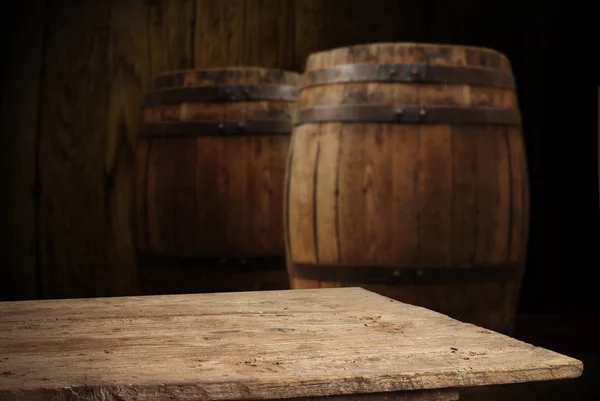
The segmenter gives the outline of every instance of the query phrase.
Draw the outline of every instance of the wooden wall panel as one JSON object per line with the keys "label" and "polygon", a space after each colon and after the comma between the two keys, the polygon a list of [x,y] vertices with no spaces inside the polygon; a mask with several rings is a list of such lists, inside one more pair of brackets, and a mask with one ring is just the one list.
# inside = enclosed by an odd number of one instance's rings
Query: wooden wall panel
{"label": "wooden wall panel", "polygon": [[18,41],[21,45],[4,54],[4,68],[0,116],[0,144],[2,151],[0,159],[0,178],[1,198],[0,227],[5,232],[3,245],[0,249],[0,300],[33,299],[37,298],[36,259],[36,200],[37,193],[36,180],[36,161],[39,95],[39,88],[42,64],[45,0],[33,0],[24,5],[15,6],[20,14],[16,17],[6,10],[5,18],[11,18],[3,25],[5,38],[9,45]]}

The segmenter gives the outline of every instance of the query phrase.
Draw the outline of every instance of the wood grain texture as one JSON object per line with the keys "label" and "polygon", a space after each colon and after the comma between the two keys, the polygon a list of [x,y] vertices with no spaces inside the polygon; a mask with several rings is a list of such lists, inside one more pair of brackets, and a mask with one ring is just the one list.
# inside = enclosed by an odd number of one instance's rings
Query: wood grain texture
{"label": "wood grain texture", "polygon": [[0,112],[1,170],[0,185],[3,189],[0,204],[0,226],[4,230],[6,241],[0,249],[0,300],[15,300],[34,299],[38,296],[36,263],[37,253],[37,204],[36,199],[38,195],[37,178],[37,164],[39,97],[42,68],[45,0],[35,0],[22,5],[17,5],[18,17],[11,15],[14,25],[13,31],[9,29],[3,32],[4,38],[21,45],[15,46],[12,53],[6,51],[5,56],[7,70],[4,77]]}
{"label": "wood grain texture", "polygon": [[289,168],[293,177],[298,177],[306,184],[302,186],[290,186],[288,199],[289,221],[288,229],[291,247],[292,259],[309,263],[317,261],[317,252],[314,234],[315,227],[314,208],[314,196],[315,191],[314,174],[314,169],[318,159],[318,132],[308,132],[304,134],[305,128],[299,128],[298,134],[303,136],[301,141],[294,142],[293,154]]}
{"label": "wood grain texture", "polygon": [[[310,122],[295,126],[290,169],[288,173],[289,196],[287,209],[291,288],[310,288],[359,285],[402,301],[427,307],[494,330],[510,333],[516,310],[527,238],[528,196],[527,172],[520,126],[473,124],[382,124],[374,123]],[[515,91],[500,88],[451,83],[387,82],[350,82],[301,87],[299,109],[318,106],[371,105],[401,105],[491,107],[518,110]],[[338,48],[311,54],[307,61],[307,71],[348,64],[399,63],[484,67],[510,72],[510,63],[505,56],[491,49],[461,46],[409,43],[379,43]],[[517,271],[513,278],[430,284],[376,284],[367,280],[344,278],[336,280],[303,275],[294,264],[344,265],[351,272],[352,265],[412,267],[503,266]],[[323,277],[328,266],[321,266]]]}
{"label": "wood grain texture", "polygon": [[0,399],[23,400],[33,397],[38,401],[72,399],[83,400],[96,398],[130,400],[160,397],[178,400],[204,400],[269,399],[451,388],[575,378],[581,375],[583,367],[581,361],[458,321],[426,309],[398,302],[358,288],[302,290],[43,301],[3,303],[0,307],[0,349],[4,374],[0,376]]}

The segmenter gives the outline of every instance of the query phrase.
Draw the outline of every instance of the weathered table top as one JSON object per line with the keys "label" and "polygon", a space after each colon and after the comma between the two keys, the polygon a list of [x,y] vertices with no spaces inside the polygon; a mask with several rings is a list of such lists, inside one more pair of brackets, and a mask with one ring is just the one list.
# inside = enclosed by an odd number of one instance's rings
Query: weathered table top
{"label": "weathered table top", "polygon": [[213,399],[217,400],[264,399],[422,390],[572,378],[580,376],[584,367],[580,361],[500,335],[422,308],[397,302],[359,288],[256,292],[36,301],[0,303],[0,399],[69,400],[73,399],[116,400],[149,400],[157,397],[172,400]]}

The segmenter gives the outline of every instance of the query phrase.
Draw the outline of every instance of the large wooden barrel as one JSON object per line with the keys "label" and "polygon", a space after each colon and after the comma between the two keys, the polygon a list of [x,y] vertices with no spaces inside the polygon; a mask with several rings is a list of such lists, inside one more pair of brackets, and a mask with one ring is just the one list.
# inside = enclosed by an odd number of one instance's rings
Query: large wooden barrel
{"label": "large wooden barrel", "polygon": [[251,68],[216,68],[169,72],[155,77],[152,88],[143,100],[143,121],[136,147],[136,191],[137,227],[136,240],[140,267],[152,283],[145,286],[148,293],[255,290],[289,288],[285,265],[285,250],[283,230],[283,201],[286,160],[292,127],[291,114],[297,100],[297,73],[273,69]]}
{"label": "large wooden barrel", "polygon": [[426,307],[493,330],[511,332],[524,266],[528,225],[528,185],[520,116],[510,60],[495,50],[462,46],[404,43],[385,43],[339,48],[310,55],[301,87],[287,170],[285,215],[288,268],[292,288],[361,286],[398,300]]}

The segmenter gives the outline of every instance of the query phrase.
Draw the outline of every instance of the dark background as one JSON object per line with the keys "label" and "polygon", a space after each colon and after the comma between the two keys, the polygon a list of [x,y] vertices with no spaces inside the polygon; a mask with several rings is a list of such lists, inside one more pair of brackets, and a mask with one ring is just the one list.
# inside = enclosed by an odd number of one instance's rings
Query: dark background
{"label": "dark background", "polygon": [[[459,0],[452,1],[252,0],[208,1],[204,0],[34,1],[5,4],[2,14],[2,66],[0,190],[2,194],[0,228],[4,244],[0,261],[0,300],[127,295],[139,293],[138,272],[134,259],[130,225],[131,179],[134,159],[133,145],[138,125],[137,115],[142,94],[152,76],[165,70],[196,66],[257,65],[302,71],[309,52],[362,43],[393,41],[408,41],[486,46],[503,52],[511,61],[516,78],[530,175],[531,213],[527,268],[521,293],[516,337],[584,358],[586,370],[579,386],[568,383],[569,399],[593,399],[592,375],[598,376],[597,315],[599,308],[597,272],[600,268],[597,110],[596,105],[598,32],[593,9],[577,1],[493,1]],[[552,398],[558,393],[551,387],[545,395]]]}

